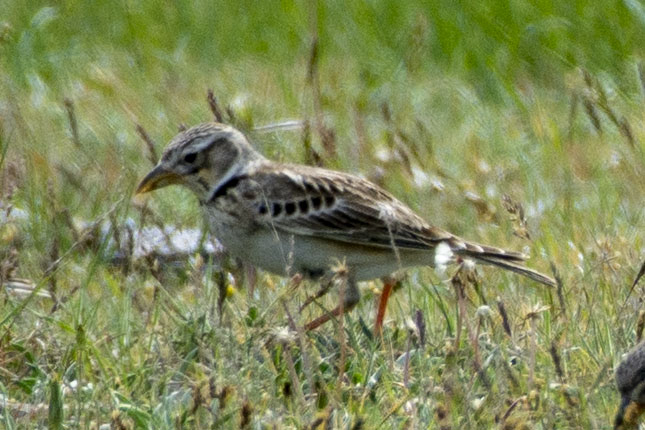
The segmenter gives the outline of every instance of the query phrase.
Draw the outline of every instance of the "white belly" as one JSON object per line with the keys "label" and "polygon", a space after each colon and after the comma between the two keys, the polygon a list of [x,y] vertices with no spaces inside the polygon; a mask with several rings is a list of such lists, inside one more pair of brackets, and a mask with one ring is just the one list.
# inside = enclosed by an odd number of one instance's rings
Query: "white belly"
{"label": "white belly", "polygon": [[405,267],[432,263],[431,252],[421,251],[408,252],[398,258],[391,249],[358,247],[355,245],[307,236],[298,236],[266,230],[261,228],[252,232],[248,231],[243,233],[234,231],[235,227],[218,226],[214,229],[216,236],[231,254],[264,270],[283,276],[289,276],[297,273],[313,277],[318,277],[327,272],[335,265],[344,262],[348,269],[351,277],[356,281],[363,281],[383,277]]}

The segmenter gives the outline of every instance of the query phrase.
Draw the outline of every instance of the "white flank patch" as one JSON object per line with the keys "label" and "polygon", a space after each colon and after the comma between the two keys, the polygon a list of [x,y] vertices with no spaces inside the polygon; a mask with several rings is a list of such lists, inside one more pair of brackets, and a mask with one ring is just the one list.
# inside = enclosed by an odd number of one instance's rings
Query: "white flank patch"
{"label": "white flank patch", "polygon": [[436,248],[434,257],[436,270],[440,273],[443,273],[445,270],[447,265],[452,261],[453,257],[453,252],[449,244],[445,242],[441,242]]}
{"label": "white flank patch", "polygon": [[466,257],[463,261],[464,268],[469,271],[474,271],[475,267],[475,261],[471,259],[467,258]]}

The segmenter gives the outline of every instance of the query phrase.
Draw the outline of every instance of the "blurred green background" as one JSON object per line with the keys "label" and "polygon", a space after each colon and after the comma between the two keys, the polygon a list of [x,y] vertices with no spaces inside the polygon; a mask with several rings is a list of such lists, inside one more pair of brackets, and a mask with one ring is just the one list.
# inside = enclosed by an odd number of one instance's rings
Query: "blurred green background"
{"label": "blurred green background", "polygon": [[613,76],[622,88],[629,88],[633,58],[639,55],[644,41],[645,8],[639,1],[571,2],[557,4],[547,1],[515,2],[483,1],[475,3],[454,1],[413,2],[323,2],[313,6],[307,2],[180,2],[168,2],[161,5],[150,2],[91,3],[67,1],[59,4],[5,1],[3,7],[3,65],[19,87],[29,86],[29,73],[36,73],[52,90],[66,91],[70,81],[92,78],[91,66],[110,69],[131,66],[126,77],[150,81],[163,76],[183,76],[187,73],[211,76],[261,66],[266,72],[286,77],[306,59],[313,28],[319,33],[321,63],[342,63],[363,77],[371,87],[379,87],[402,78],[449,75],[467,81],[485,99],[500,99],[515,84],[524,80],[549,88],[563,89],[567,74],[579,67]]}

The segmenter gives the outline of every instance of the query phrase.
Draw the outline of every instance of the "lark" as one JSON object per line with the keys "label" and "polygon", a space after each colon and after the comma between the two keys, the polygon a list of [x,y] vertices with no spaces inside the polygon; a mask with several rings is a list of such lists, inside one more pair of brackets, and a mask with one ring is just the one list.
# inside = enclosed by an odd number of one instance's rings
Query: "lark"
{"label": "lark", "polygon": [[307,324],[306,329],[312,329],[356,305],[360,297],[357,282],[384,277],[402,269],[414,266],[444,266],[453,262],[473,261],[509,270],[551,287],[556,283],[548,276],[524,266],[526,255],[468,241],[428,223],[395,197],[369,181],[351,174],[298,164],[285,164],[269,160],[255,150],[243,133],[233,127],[218,123],[205,123],[181,132],[168,144],[158,164],[141,180],[136,193],[145,193],[174,184],[182,185],[192,191],[199,201],[210,230],[231,254],[248,263],[272,273],[285,276],[300,274],[308,278],[319,279],[330,274],[331,267],[342,261],[347,269],[347,284],[340,304],[330,312]]}

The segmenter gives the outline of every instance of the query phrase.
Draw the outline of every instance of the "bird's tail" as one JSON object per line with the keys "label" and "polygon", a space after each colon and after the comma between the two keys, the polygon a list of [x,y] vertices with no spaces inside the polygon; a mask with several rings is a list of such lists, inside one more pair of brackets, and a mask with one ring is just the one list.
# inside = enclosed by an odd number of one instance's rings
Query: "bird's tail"
{"label": "bird's tail", "polygon": [[535,270],[529,268],[523,265],[528,256],[518,252],[509,251],[499,248],[469,242],[455,237],[448,241],[451,251],[458,257],[472,259],[480,263],[492,265],[514,272],[527,277],[535,281],[551,287],[556,286],[556,281],[552,278]]}

